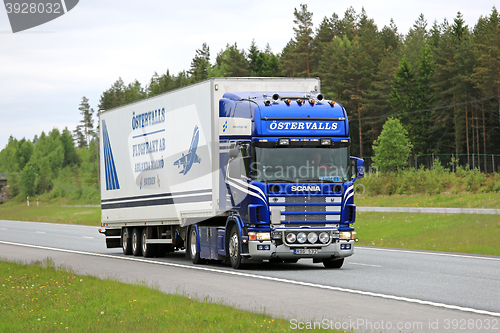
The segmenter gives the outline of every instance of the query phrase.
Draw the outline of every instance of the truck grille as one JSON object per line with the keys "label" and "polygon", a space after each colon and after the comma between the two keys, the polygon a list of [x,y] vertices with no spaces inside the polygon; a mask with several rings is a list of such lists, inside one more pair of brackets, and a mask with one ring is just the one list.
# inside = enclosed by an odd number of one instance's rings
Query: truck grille
{"label": "truck grille", "polygon": [[[284,222],[288,221],[299,222],[307,221],[314,222],[329,222],[340,221],[341,197],[325,196],[296,196],[270,197],[269,201],[272,206],[281,206],[281,220]],[[292,213],[299,213],[297,214],[290,214]]]}
{"label": "truck grille", "polygon": [[326,201],[326,197],[316,196],[305,196],[301,197],[285,197],[285,203],[303,203],[307,204],[314,203],[325,203]]}

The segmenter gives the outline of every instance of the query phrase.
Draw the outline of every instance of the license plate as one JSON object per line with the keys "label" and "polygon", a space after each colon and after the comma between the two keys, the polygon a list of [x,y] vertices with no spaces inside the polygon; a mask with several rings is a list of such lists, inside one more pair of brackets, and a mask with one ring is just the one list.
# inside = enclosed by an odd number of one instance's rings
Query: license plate
{"label": "license plate", "polygon": [[294,254],[301,255],[313,255],[318,253],[318,249],[294,249]]}

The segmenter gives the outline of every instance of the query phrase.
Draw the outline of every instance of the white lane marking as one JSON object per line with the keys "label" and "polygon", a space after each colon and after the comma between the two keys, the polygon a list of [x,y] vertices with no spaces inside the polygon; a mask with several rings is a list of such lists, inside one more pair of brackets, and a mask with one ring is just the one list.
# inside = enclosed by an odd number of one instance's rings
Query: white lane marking
{"label": "white lane marking", "polygon": [[204,271],[258,279],[291,284],[316,288],[330,290],[375,297],[425,305],[454,310],[492,316],[496,317],[500,317],[500,313],[453,305],[403,297],[378,293],[357,290],[311,283],[278,278],[257,275],[233,271],[229,271],[203,267],[197,266],[191,266],[166,262],[160,262],[151,260],[132,257],[122,257],[111,255],[88,252],[55,248],[10,242],[0,240],[0,244],[13,245],[48,250],[85,255],[141,262],[152,264],[160,265]]}
{"label": "white lane marking", "polygon": [[36,231],[36,233],[42,234],[46,234],[46,232],[42,231]]}
{"label": "white lane marking", "polygon": [[372,250],[379,251],[400,252],[406,253],[421,254],[433,255],[442,256],[447,256],[465,258],[476,259],[493,260],[500,261],[500,257],[494,258],[496,257],[482,257],[470,255],[465,255],[455,254],[445,253],[429,252],[421,251],[392,249],[379,248],[362,246],[356,246],[357,249]]}
{"label": "white lane marking", "polygon": [[0,228],[0,230],[7,230],[7,228]]}
{"label": "white lane marking", "polygon": [[359,265],[366,266],[377,267],[381,267],[383,266],[369,264],[357,263],[351,262],[347,262],[347,264]]}
{"label": "white lane marking", "polygon": [[94,239],[94,237],[86,236],[82,236],[82,238],[90,239]]}

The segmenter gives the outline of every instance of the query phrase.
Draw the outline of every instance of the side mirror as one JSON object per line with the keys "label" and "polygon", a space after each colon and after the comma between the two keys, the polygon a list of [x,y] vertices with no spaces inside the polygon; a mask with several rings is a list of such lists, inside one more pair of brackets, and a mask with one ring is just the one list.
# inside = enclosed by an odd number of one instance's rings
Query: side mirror
{"label": "side mirror", "polygon": [[365,172],[364,164],[364,160],[359,158],[354,157],[350,157],[351,161],[353,162],[352,164],[354,169],[355,175],[352,180],[354,181],[358,179],[364,178]]}
{"label": "side mirror", "polygon": [[229,150],[229,159],[234,158],[235,158],[239,155],[240,151],[239,148],[234,148]]}

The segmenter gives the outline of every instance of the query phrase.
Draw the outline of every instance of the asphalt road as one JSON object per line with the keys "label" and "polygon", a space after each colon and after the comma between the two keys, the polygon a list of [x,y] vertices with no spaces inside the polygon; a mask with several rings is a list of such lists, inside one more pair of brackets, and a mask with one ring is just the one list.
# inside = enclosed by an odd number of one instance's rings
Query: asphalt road
{"label": "asphalt road", "polygon": [[145,281],[160,287],[161,291],[187,294],[199,298],[208,298],[249,310],[268,313],[294,320],[290,327],[305,325],[311,320],[330,327],[337,325],[350,326],[357,331],[410,332],[500,332],[500,257],[456,254],[364,247],[356,247],[354,256],[347,259],[341,270],[326,270],[322,264],[313,264],[311,260],[302,260],[295,264],[269,264],[253,265],[238,271],[220,264],[192,265],[182,252],[173,254],[165,258],[148,259],[123,255],[120,249],[106,249],[104,237],[98,233],[97,227],[43,223],[7,221],[0,220],[0,257],[30,261],[51,257],[59,264],[67,265],[79,272],[104,277],[111,277],[127,282]]}

